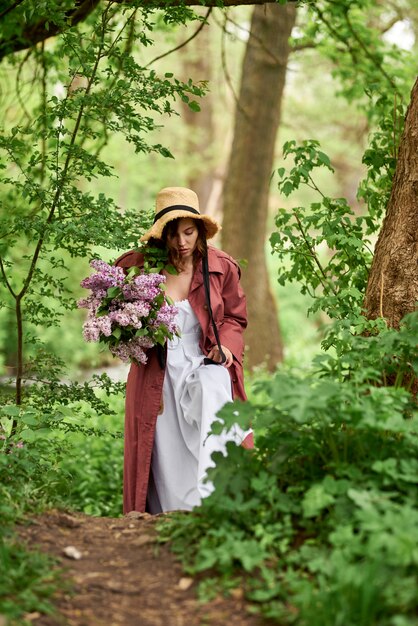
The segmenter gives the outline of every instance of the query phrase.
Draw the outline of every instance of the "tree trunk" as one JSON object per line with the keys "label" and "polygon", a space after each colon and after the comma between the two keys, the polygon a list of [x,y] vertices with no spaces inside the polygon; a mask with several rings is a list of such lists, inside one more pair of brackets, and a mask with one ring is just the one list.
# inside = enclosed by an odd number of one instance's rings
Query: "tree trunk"
{"label": "tree trunk", "polygon": [[281,105],[290,48],[288,42],[296,15],[295,5],[277,5],[255,7],[252,18],[251,31],[244,58],[239,98],[236,110],[234,135],[223,197],[224,216],[222,235],[223,249],[238,259],[247,259],[248,265],[243,272],[242,281],[248,300],[249,327],[245,336],[248,347],[247,363],[251,368],[264,362],[271,371],[283,357],[276,302],[271,291],[265,256],[266,228],[268,212],[269,182],[273,166],[275,141],[281,113]]}
{"label": "tree trunk", "polygon": [[365,298],[365,309],[369,318],[384,317],[390,326],[397,327],[404,315],[415,310],[418,299],[418,78],[412,90],[410,105],[407,112],[405,126],[400,146],[392,190],[382,228],[379,235],[371,268]]}

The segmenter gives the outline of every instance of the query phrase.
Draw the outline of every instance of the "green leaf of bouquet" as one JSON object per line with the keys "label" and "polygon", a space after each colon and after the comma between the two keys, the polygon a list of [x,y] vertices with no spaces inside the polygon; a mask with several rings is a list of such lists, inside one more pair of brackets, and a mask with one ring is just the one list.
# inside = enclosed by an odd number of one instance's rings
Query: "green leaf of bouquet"
{"label": "green leaf of bouquet", "polygon": [[133,275],[138,275],[141,273],[141,269],[137,266],[130,266],[132,267],[128,268],[127,273],[128,276]]}
{"label": "green leaf of bouquet", "polygon": [[116,337],[118,340],[121,336],[122,332],[120,328],[115,328],[112,332],[112,336]]}
{"label": "green leaf of bouquet", "polygon": [[166,268],[164,268],[167,273],[173,275],[177,275],[178,273],[177,269],[173,266],[173,265],[169,264],[164,267]]}
{"label": "green leaf of bouquet", "polygon": [[107,291],[107,296],[113,299],[123,294],[120,288],[118,287],[109,287]]}
{"label": "green leaf of bouquet", "polygon": [[138,329],[135,333],[135,337],[141,337],[149,335],[149,332],[147,328],[140,328],[142,329]]}

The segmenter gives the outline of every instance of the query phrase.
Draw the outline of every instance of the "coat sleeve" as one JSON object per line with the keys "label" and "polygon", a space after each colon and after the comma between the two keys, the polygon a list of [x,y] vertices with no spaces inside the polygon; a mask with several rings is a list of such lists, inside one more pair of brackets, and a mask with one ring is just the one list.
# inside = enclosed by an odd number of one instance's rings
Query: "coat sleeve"
{"label": "coat sleeve", "polygon": [[247,325],[247,318],[246,299],[240,283],[240,271],[237,265],[228,260],[226,261],[227,269],[223,286],[222,296],[224,304],[224,316],[218,330],[221,344],[228,348],[239,363],[242,363],[244,348],[244,344],[243,333]]}
{"label": "coat sleeve", "polygon": [[123,269],[127,269],[134,266],[143,267],[143,255],[135,251],[128,251],[123,254],[117,258],[114,262],[114,266],[122,267]]}

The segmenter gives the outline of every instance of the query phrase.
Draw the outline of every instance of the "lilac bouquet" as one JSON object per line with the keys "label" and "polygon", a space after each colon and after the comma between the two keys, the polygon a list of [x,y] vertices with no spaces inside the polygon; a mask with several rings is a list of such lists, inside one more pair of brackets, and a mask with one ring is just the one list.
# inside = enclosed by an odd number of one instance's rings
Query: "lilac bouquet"
{"label": "lilac bouquet", "polygon": [[82,281],[80,286],[91,290],[91,295],[78,301],[78,307],[88,309],[88,315],[83,327],[83,334],[86,341],[107,343],[113,355],[126,362],[131,361],[144,365],[147,361],[146,350],[158,344],[163,345],[167,339],[179,334],[175,321],[177,308],[170,303],[164,293],[165,276],[157,273],[144,273],[137,267],[129,268],[127,275],[122,268],[110,265],[100,260],[92,260],[90,266],[97,271]]}

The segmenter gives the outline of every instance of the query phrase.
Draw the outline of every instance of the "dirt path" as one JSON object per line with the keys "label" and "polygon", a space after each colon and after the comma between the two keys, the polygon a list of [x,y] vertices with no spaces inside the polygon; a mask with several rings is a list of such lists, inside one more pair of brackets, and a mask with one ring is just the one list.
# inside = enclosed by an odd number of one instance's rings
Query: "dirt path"
{"label": "dirt path", "polygon": [[[35,519],[29,526],[21,527],[18,534],[31,547],[50,554],[59,559],[59,566],[65,568],[65,578],[70,580],[70,590],[59,592],[55,600],[58,613],[53,617],[32,613],[29,620],[37,626],[261,626],[267,623],[260,618],[249,614],[238,590],[234,597],[216,599],[205,605],[199,604],[196,598],[196,582],[186,577],[166,546],[156,543],[156,517],[145,514],[135,514],[118,519],[89,517],[79,514],[71,515],[54,511]],[[77,560],[66,557],[63,551],[70,546],[76,548],[82,556]]]}

